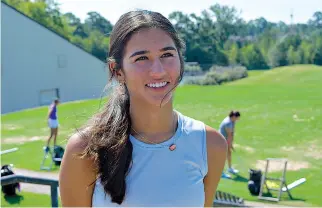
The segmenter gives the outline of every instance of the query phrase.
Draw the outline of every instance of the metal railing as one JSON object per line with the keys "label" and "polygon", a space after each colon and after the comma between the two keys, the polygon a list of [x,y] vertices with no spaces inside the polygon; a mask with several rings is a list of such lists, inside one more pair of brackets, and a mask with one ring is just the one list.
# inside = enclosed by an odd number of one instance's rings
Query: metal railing
{"label": "metal railing", "polygon": [[217,191],[215,197],[214,204],[213,202],[213,207],[243,207],[245,206],[244,201],[244,199],[228,193],[220,191]]}
{"label": "metal railing", "polygon": [[[2,186],[20,182],[23,183],[27,183],[43,185],[49,185],[51,188],[51,201],[52,207],[58,207],[58,189],[59,183],[57,180],[42,178],[31,177],[19,175],[8,175],[10,176],[5,176],[1,177],[1,184]],[[244,201],[244,199],[228,193],[220,191],[216,191],[215,199],[213,203],[213,207],[219,207],[217,206],[224,207],[228,206],[231,207],[243,207],[245,206]]]}
{"label": "metal railing", "polygon": [[58,207],[58,189],[59,183],[57,180],[42,178],[31,177],[20,175],[8,175],[10,176],[5,176],[1,177],[1,186],[8,185],[15,183],[20,183],[18,182],[24,183],[28,183],[42,185],[49,185],[51,188],[51,201],[52,207]]}

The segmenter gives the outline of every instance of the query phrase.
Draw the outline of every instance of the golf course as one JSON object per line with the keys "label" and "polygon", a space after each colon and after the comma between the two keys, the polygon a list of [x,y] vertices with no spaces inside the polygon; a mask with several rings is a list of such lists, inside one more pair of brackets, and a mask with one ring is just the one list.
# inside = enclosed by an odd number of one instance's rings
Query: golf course
{"label": "golf course", "polygon": [[[305,178],[306,182],[291,190],[293,201],[284,192],[279,204],[293,206],[322,206],[321,190],[322,182],[321,178],[322,166],[322,67],[314,65],[295,65],[267,70],[247,71],[249,77],[220,85],[211,86],[183,85],[178,88],[175,94],[175,109],[190,117],[200,120],[218,130],[220,123],[232,109],[241,111],[241,117],[235,128],[235,150],[233,154],[233,167],[240,171],[239,175],[234,176],[230,179],[221,179],[218,189],[243,198],[249,201],[256,201],[265,202],[250,194],[247,188],[249,168],[265,170],[266,158],[284,158],[288,160],[286,175],[286,183],[289,184],[301,178]],[[48,130],[46,118],[47,112],[47,106],[1,115],[1,150],[18,147],[18,151],[2,155],[1,164],[13,163],[15,168],[44,172],[39,168],[44,155],[43,147],[48,136]],[[91,100],[87,100],[63,103],[58,108],[58,114],[60,125],[58,140],[58,145],[65,146],[69,136],[96,112],[106,102],[106,98]],[[36,201],[41,206],[50,205],[50,197],[46,195],[40,195],[21,191],[19,204],[15,203],[13,199],[5,200],[2,195],[1,206],[35,206]],[[270,167],[269,176],[282,177],[282,165],[275,164]],[[58,172],[60,167],[56,167],[50,172]],[[278,192],[272,192],[275,198]]]}

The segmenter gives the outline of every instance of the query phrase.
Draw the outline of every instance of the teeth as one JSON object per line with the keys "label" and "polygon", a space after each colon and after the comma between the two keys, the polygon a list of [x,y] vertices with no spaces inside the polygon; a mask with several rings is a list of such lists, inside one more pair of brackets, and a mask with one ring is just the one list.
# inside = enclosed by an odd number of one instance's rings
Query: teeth
{"label": "teeth", "polygon": [[167,83],[168,82],[162,82],[160,83],[155,83],[147,84],[148,88],[149,87],[157,88],[165,86]]}

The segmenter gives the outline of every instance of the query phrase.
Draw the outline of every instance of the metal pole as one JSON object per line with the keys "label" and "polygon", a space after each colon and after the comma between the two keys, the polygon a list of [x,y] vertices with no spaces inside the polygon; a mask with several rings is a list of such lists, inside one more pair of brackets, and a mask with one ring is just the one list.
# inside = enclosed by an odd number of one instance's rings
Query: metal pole
{"label": "metal pole", "polygon": [[51,187],[51,199],[52,207],[58,207],[58,192],[57,187],[58,189],[57,185],[52,184]]}

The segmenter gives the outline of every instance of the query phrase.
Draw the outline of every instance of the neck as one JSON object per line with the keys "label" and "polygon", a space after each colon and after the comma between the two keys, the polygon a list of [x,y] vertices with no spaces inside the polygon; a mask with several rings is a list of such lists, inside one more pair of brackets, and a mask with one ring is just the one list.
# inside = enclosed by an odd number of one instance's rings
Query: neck
{"label": "neck", "polygon": [[[132,127],[134,130],[134,134],[139,133],[140,137],[144,137],[150,142],[161,142],[166,140],[170,138],[174,133],[176,129],[177,119],[173,111],[173,107],[171,101],[160,108],[160,106],[148,106],[140,104],[136,104],[135,102],[131,103],[130,108]],[[143,138],[138,138],[141,139]]]}

